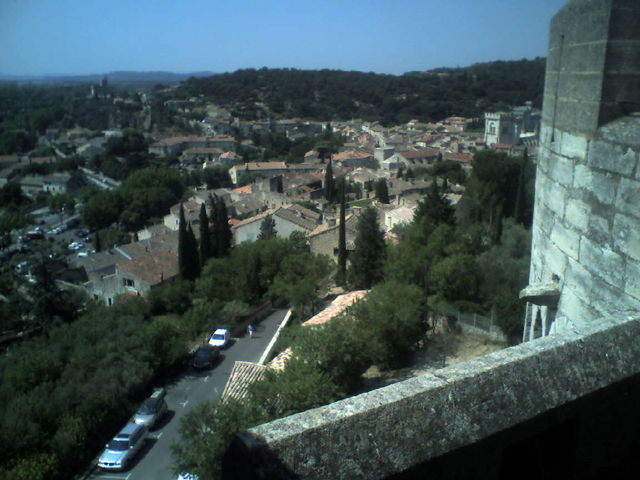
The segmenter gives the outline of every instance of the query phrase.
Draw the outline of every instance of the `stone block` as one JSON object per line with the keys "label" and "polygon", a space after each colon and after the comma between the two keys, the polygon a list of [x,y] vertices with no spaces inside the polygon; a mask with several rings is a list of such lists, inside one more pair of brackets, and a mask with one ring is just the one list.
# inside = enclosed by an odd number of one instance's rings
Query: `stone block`
{"label": "stone block", "polygon": [[640,181],[623,178],[621,178],[618,188],[617,197],[615,206],[618,211],[627,215],[640,219]]}
{"label": "stone block", "polygon": [[572,291],[576,296],[580,298],[583,303],[588,304],[593,290],[594,278],[590,271],[573,259],[568,259],[568,262],[565,277],[563,281],[563,289],[562,296],[564,296],[566,291]]}
{"label": "stone block", "polygon": [[592,213],[589,218],[588,235],[592,238],[600,242],[604,243],[610,241],[611,235],[611,219]]}
{"label": "stone block", "polygon": [[587,164],[593,167],[623,175],[630,176],[634,170],[637,162],[637,157],[636,152],[627,147],[615,144],[605,140],[598,140],[590,142],[587,158]]}
{"label": "stone block", "polygon": [[595,43],[584,43],[571,45],[571,44],[566,45],[563,50],[562,67],[563,71],[574,74],[577,73],[590,73],[599,74],[604,71],[607,44],[604,42],[597,42]]}
{"label": "stone block", "polygon": [[552,179],[561,185],[568,187],[572,186],[574,166],[573,162],[559,155],[554,155],[550,157],[549,173]]}
{"label": "stone block", "polygon": [[600,245],[593,242],[586,237],[582,237],[580,241],[579,252],[579,260],[580,264],[592,273],[596,277],[600,277],[610,284],[621,289],[624,284],[624,261],[622,257],[616,253],[607,245]]}
{"label": "stone block", "polygon": [[625,277],[626,281],[624,290],[626,294],[631,296],[640,302],[640,263],[632,260],[627,260],[625,271]]}
{"label": "stone block", "polygon": [[593,194],[598,201],[605,205],[613,205],[615,198],[615,190],[617,181],[615,177],[609,174],[600,173],[585,165],[576,165],[574,172],[574,188],[582,189]]}
{"label": "stone block", "polygon": [[552,243],[548,241],[548,245],[541,256],[542,269],[541,274],[540,281],[551,279],[553,275],[557,275],[562,280],[566,277],[567,261],[568,263],[567,255],[559,249]]}
{"label": "stone block", "polygon": [[586,158],[588,145],[587,139],[585,137],[568,133],[564,133],[561,145],[561,153],[562,155],[570,158],[579,163],[583,162]]}
{"label": "stone block", "polygon": [[627,255],[636,261],[640,261],[640,223],[637,219],[621,214],[616,214],[614,218],[613,228],[614,248]]}
{"label": "stone block", "polygon": [[577,261],[579,257],[580,235],[576,232],[569,229],[559,223],[556,223],[553,228],[551,234],[551,241],[563,252]]}
{"label": "stone block", "polygon": [[578,135],[584,135],[590,138],[594,134],[598,124],[599,108],[595,97],[590,99],[579,102],[572,100],[558,98],[557,103],[555,123],[556,127],[562,130]]}
{"label": "stone block", "polygon": [[565,214],[565,222],[583,233],[588,232],[589,222],[589,218],[591,210],[590,206],[580,200],[574,199],[568,199]]}
{"label": "stone block", "polygon": [[598,130],[596,138],[598,140],[625,145],[625,148],[630,148],[636,152],[640,152],[640,135],[637,134],[640,130],[640,117],[636,116],[630,116],[618,119],[606,125],[601,126]]}
{"label": "stone block", "polygon": [[[602,88],[602,74],[599,72],[585,72],[581,70],[574,70],[568,67],[568,71],[564,71],[558,78],[558,94],[561,98],[574,100],[578,102],[590,101],[601,96]],[[575,52],[584,54],[576,56],[581,59],[585,57],[587,52]]]}
{"label": "stone block", "polygon": [[544,191],[543,200],[544,203],[552,213],[555,218],[560,219],[562,218],[566,201],[568,197],[568,190],[560,185],[552,181],[551,181],[546,184],[546,191]]}
{"label": "stone block", "polygon": [[588,325],[598,318],[597,312],[582,298],[577,296],[572,290],[568,289],[563,292],[557,311],[557,317],[566,317],[571,330],[565,331],[557,331],[558,334],[567,333],[573,331],[578,328]]}

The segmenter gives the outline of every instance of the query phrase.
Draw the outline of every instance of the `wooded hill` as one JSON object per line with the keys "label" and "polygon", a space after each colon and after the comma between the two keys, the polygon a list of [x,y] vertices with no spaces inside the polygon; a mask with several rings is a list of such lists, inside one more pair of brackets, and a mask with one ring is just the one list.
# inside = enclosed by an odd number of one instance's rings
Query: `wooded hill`
{"label": "wooded hill", "polygon": [[381,122],[386,125],[404,123],[411,119],[423,121],[437,121],[451,115],[478,116],[484,112],[522,104],[530,99],[536,107],[541,105],[545,67],[545,58],[537,58],[532,60],[502,61],[475,64],[464,68],[444,68],[426,72],[410,72],[400,76],[350,71],[325,70],[309,71],[290,69],[248,69],[201,78],[190,78],[176,90],[175,95],[182,98],[202,95],[217,104],[227,106],[243,118],[254,119],[266,116],[307,118],[325,121],[357,118]]}

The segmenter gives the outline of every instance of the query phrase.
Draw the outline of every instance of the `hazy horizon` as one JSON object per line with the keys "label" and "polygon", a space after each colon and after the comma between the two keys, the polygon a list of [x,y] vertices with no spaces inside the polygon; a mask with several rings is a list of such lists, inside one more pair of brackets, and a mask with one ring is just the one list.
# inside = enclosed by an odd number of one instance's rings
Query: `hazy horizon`
{"label": "hazy horizon", "polygon": [[0,41],[5,46],[0,53],[0,74],[7,76],[67,76],[98,75],[121,71],[186,73],[199,72],[225,73],[247,68],[293,68],[303,70],[323,69],[370,72],[399,75],[411,71],[463,67],[487,61],[530,59],[546,55],[549,20],[567,0],[511,1],[499,0],[442,2],[433,0],[407,0],[400,2],[380,0],[342,2],[334,0],[314,3],[288,0],[265,2],[254,0],[187,0],[180,2],[161,0],[131,4],[121,0],[102,2],[79,0],[6,0],[0,3]]}

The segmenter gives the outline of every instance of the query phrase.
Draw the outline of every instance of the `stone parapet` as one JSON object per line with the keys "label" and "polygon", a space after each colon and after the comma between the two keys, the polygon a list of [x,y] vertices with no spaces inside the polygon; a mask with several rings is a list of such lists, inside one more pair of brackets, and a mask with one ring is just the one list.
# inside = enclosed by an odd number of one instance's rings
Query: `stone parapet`
{"label": "stone parapet", "polygon": [[640,317],[637,313],[602,319],[581,329],[541,338],[428,374],[256,427],[237,436],[223,464],[226,478],[297,478],[302,479],[383,478],[406,471],[448,453],[476,443],[622,381],[640,374]]}

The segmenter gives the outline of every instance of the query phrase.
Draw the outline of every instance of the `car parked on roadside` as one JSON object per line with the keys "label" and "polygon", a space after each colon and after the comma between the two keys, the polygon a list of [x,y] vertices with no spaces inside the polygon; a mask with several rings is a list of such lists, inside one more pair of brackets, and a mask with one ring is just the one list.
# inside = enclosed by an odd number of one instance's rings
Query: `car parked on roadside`
{"label": "car parked on roadside", "polygon": [[199,347],[195,353],[193,358],[192,365],[195,369],[201,369],[208,368],[212,367],[215,361],[219,358],[220,354],[220,348],[207,344]]}
{"label": "car parked on roadside", "polygon": [[130,422],[107,444],[98,461],[98,466],[103,469],[108,470],[125,470],[142,447],[147,436],[148,432],[147,426]]}
{"label": "car parked on roadside", "polygon": [[209,345],[217,347],[223,349],[227,347],[230,337],[229,330],[225,328],[219,328],[214,331],[209,340]]}
{"label": "car parked on roadside", "polygon": [[153,428],[168,410],[168,408],[165,400],[166,390],[163,388],[156,388],[153,392],[143,403],[134,416],[133,421],[134,423],[143,425],[150,429]]}

